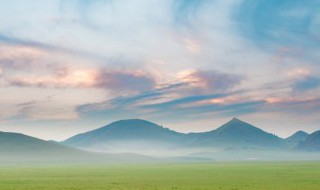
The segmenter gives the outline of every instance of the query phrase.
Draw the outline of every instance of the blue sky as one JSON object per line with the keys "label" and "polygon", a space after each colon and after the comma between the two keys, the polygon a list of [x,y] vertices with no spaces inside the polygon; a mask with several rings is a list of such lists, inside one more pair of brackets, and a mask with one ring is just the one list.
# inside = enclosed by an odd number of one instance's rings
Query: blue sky
{"label": "blue sky", "polygon": [[96,128],[119,119],[140,118],[152,121],[178,131],[191,132],[212,130],[233,117],[238,117],[268,131],[284,137],[298,130],[312,132],[319,129],[320,117],[320,24],[320,0],[314,0],[138,0],[58,0],[28,1],[13,0],[1,2],[0,13],[0,83],[1,97],[0,130],[20,132],[46,139],[62,140],[74,134]]}

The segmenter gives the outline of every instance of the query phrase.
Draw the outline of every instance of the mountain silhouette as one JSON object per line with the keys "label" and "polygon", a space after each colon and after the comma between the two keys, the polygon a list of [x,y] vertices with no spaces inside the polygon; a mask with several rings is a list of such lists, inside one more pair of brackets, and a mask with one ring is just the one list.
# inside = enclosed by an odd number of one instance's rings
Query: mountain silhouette
{"label": "mountain silhouette", "polygon": [[107,161],[130,160],[147,160],[148,158],[144,156],[129,154],[122,155],[108,154],[102,154],[87,152],[64,146],[58,143],[39,139],[22,134],[5,132],[0,132],[0,150],[1,154],[0,158],[0,162],[14,162],[18,161],[29,162],[50,162],[54,161],[65,162],[78,162],[76,161],[84,162],[99,161],[103,162]]}
{"label": "mountain silhouette", "polygon": [[296,147],[300,143],[306,140],[309,135],[309,134],[303,131],[299,131],[297,132],[285,139],[286,142],[288,146],[294,148],[292,147]]}
{"label": "mountain silhouette", "polygon": [[122,120],[114,122],[101,128],[74,136],[62,142],[64,144],[73,147],[81,149],[99,152],[130,152],[147,154],[157,152],[161,155],[161,152],[176,151],[189,149],[232,148],[279,148],[284,144],[284,140],[272,134],[266,132],[238,119],[234,118],[216,130],[200,133],[194,133],[186,134],[173,131],[148,121],[137,119]]}
{"label": "mountain silhouette", "polygon": [[160,126],[151,122],[139,119],[130,119],[128,120],[123,120],[117,121],[98,129],[74,136],[62,142],[64,144],[73,147],[94,151],[101,152],[142,152],[159,151],[163,149],[173,148],[179,146],[180,141],[184,134],[176,132]]}
{"label": "mountain silhouette", "polygon": [[[43,140],[17,133],[0,132],[0,162],[15,161],[26,161],[47,162],[51,161],[68,162],[139,162],[154,161],[154,156],[161,160],[183,160],[188,159],[199,160],[246,160],[250,159],[265,160],[284,160],[288,159],[309,160],[313,160],[318,158],[320,139],[320,131],[307,135],[304,131],[299,131],[286,139],[283,139],[236,118],[234,118],[215,130],[206,132],[185,134],[174,131],[151,122],[139,119],[130,119],[117,121],[100,128],[84,133],[76,135],[62,142],[48,141]],[[146,156],[140,156],[145,155],[153,156],[153,158]]]}
{"label": "mountain silhouette", "polygon": [[318,131],[317,131],[311,134],[307,137],[305,141],[299,143],[298,148],[298,149],[306,151],[320,151],[320,130]]}
{"label": "mountain silhouette", "polygon": [[283,145],[283,139],[280,138],[272,134],[266,132],[250,124],[240,120],[236,118],[234,118],[228,122],[215,130],[210,131],[208,132],[191,134],[197,141],[203,145],[210,146],[214,145],[218,146],[234,148],[251,148],[260,147],[273,148],[277,148]]}

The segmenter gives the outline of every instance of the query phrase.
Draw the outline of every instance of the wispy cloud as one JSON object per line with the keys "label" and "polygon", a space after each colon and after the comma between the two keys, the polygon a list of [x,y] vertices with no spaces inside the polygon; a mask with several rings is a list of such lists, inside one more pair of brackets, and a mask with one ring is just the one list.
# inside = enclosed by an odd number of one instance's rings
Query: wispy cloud
{"label": "wispy cloud", "polygon": [[32,47],[45,49],[54,50],[58,50],[58,48],[39,42],[37,42],[29,40],[25,40],[13,37],[8,36],[1,34],[0,35],[0,41],[8,44],[17,45],[27,46]]}
{"label": "wispy cloud", "polygon": [[[0,86],[2,93],[0,104],[3,111],[0,118],[22,120],[57,120],[74,119],[87,130],[97,121],[103,122],[127,117],[139,117],[174,122],[185,120],[184,124],[191,126],[196,119],[206,121],[208,127],[213,120],[239,115],[261,119],[261,123],[271,119],[294,118],[298,113],[314,127],[319,119],[315,115],[319,114],[318,103],[320,86],[319,75],[319,2],[315,0],[304,2],[297,0],[243,0],[239,1],[225,0],[143,0],[123,1],[101,0],[57,0],[20,2],[16,1],[2,1],[0,21]],[[297,122],[288,122],[284,126],[290,127]],[[84,126],[83,120],[91,121],[90,125]],[[70,126],[66,121],[65,126]]]}
{"label": "wispy cloud", "polygon": [[155,84],[154,78],[146,73],[142,71],[135,71],[137,72],[131,71],[107,71],[109,70],[104,71],[102,70],[97,77],[97,83],[94,85],[97,87],[115,90],[121,90],[119,91],[128,90],[132,90],[141,92],[142,91],[146,91],[154,88]]}
{"label": "wispy cloud", "polygon": [[184,82],[189,83],[191,88],[191,90],[197,91],[198,93],[202,92],[209,93],[216,92],[214,93],[224,92],[227,90],[231,89],[238,85],[242,82],[243,78],[243,76],[241,76],[234,74],[223,73],[221,72],[209,70],[210,71],[192,70],[187,70],[189,71],[184,71],[178,74],[178,78]]}
{"label": "wispy cloud", "polygon": [[165,85],[161,87],[156,88],[152,90],[147,91],[132,95],[123,96],[119,96],[112,99],[107,100],[103,102],[94,103],[90,104],[82,105],[78,107],[78,111],[80,112],[101,111],[112,109],[124,108],[125,109],[132,106],[137,107],[137,105],[145,105],[147,101],[148,102],[155,102],[168,100],[168,95],[169,95],[179,90],[187,85],[186,83],[177,83],[175,84]]}
{"label": "wispy cloud", "polygon": [[183,25],[190,26],[191,23],[190,23],[197,14],[197,13],[201,7],[206,1],[207,0],[195,0],[197,1],[191,0],[173,0],[172,8],[175,22],[178,25]]}
{"label": "wispy cloud", "polygon": [[[40,101],[35,101],[27,102],[20,104],[17,105],[17,111],[15,115],[12,116],[17,120],[19,119],[26,120],[31,120],[35,121],[40,120],[74,120],[79,118],[78,114],[72,106],[68,107],[63,107],[51,105],[53,104],[53,102],[47,99],[47,100],[42,102]],[[45,106],[43,105],[48,104]],[[50,106],[47,105],[49,104]]]}
{"label": "wispy cloud", "polygon": [[80,19],[81,24],[88,28],[99,30],[101,29],[101,26],[95,22],[95,20],[91,18],[92,13],[94,13],[94,8],[96,7],[100,7],[104,6],[104,7],[108,6],[112,6],[114,2],[113,0],[72,0],[70,1],[60,0],[60,11],[64,12],[70,8],[71,7],[77,10],[78,13],[81,20]]}
{"label": "wispy cloud", "polygon": [[243,34],[249,39],[254,41],[258,45],[266,47],[273,46],[281,46],[313,48],[315,47],[319,48],[319,41],[318,30],[316,33],[315,27],[320,25],[318,17],[319,15],[319,1],[313,1],[303,2],[299,0],[284,0],[280,1],[274,0],[265,1],[261,0],[256,1],[254,0],[245,0],[240,6],[235,16],[238,21]]}
{"label": "wispy cloud", "polygon": [[303,91],[312,90],[320,87],[320,78],[315,76],[310,76],[300,79],[293,84],[293,90],[296,91],[300,92]]}
{"label": "wispy cloud", "polygon": [[2,42],[2,46],[12,45],[18,47],[23,47],[37,50],[42,51],[46,51],[52,53],[61,53],[67,55],[71,55],[80,57],[91,60],[103,62],[101,61],[107,61],[111,59],[107,57],[97,53],[75,49],[70,48],[61,46],[52,45],[50,44],[32,40],[28,40],[6,35],[0,34],[0,42]]}
{"label": "wispy cloud", "polygon": [[48,88],[99,88],[107,90],[113,90],[117,92],[132,91],[138,92],[148,90],[153,88],[155,84],[154,79],[143,72],[139,71],[135,72],[114,71],[106,69],[97,70],[93,69],[82,69],[62,68],[64,69],[55,70],[52,75],[40,76],[36,74],[35,76],[30,76],[30,74],[26,76],[17,76],[4,78],[9,86],[27,87]]}
{"label": "wispy cloud", "polygon": [[172,100],[165,102],[154,104],[147,105],[143,106],[143,108],[147,108],[154,109],[154,108],[162,110],[165,109],[170,109],[170,107],[175,107],[177,106],[186,104],[201,101],[211,99],[224,97],[228,95],[229,94],[209,94],[211,95],[206,95],[190,96],[177,99]]}

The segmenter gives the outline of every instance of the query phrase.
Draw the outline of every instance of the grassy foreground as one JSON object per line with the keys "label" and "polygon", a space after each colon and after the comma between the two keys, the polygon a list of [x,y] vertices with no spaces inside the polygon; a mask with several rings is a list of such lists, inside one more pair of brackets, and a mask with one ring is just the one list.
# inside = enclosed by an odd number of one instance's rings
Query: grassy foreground
{"label": "grassy foreground", "polygon": [[320,190],[320,162],[306,162],[296,163],[290,162],[288,163],[234,163],[168,164],[138,165],[100,165],[68,166],[64,165],[54,166],[0,166],[0,189],[21,189],[26,190],[41,189],[58,190],[56,189],[81,190],[87,189],[90,190],[100,189],[117,190],[152,190],[194,189],[205,190],[205,189],[248,190],[254,189],[263,190],[267,189],[274,190]]}

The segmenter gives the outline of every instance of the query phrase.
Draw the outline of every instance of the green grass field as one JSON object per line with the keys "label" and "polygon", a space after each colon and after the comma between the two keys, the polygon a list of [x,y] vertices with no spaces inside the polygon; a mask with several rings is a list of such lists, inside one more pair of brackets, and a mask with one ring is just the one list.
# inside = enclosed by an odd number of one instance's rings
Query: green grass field
{"label": "green grass field", "polygon": [[25,190],[42,189],[59,190],[57,189],[80,190],[84,189],[93,190],[97,189],[124,190],[154,190],[193,189],[206,190],[204,189],[247,190],[263,190],[267,189],[274,190],[320,190],[320,162],[306,162],[296,163],[290,162],[288,163],[213,163],[207,164],[203,163],[183,164],[161,164],[139,165],[97,165],[71,166],[63,165],[55,166],[51,165],[33,166],[0,166],[0,190],[22,189]]}

